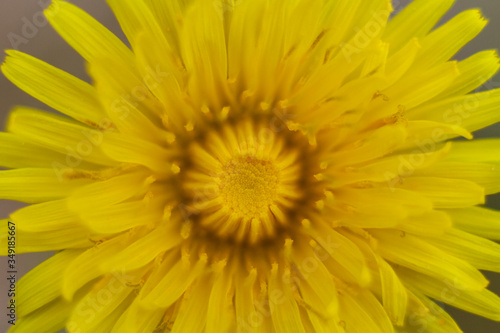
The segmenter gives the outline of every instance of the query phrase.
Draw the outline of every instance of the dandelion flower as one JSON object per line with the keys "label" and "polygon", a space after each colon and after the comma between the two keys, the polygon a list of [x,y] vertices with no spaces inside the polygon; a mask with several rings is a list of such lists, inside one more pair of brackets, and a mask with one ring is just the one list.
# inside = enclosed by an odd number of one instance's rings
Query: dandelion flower
{"label": "dandelion flower", "polygon": [[[65,115],[56,115],[24,107],[11,111],[6,133],[0,133],[0,162],[10,170],[0,171],[0,197],[33,204],[11,214],[8,220],[16,224],[17,252],[58,251],[18,282],[18,320],[11,332],[54,332],[65,327],[68,332],[277,332],[462,332],[436,300],[494,320],[500,320],[500,299],[487,289],[488,282],[479,270],[500,271],[500,230],[500,213],[483,207],[486,195],[500,192],[500,139],[472,140],[472,132],[500,121],[500,89],[473,93],[498,71],[499,62],[495,51],[483,51],[460,62],[449,60],[487,24],[477,10],[465,11],[438,28],[432,29],[454,1],[450,0],[416,0],[393,18],[390,0],[337,0],[108,0],[129,42],[130,48],[83,11],[67,2],[55,0],[45,13],[52,26],[87,62],[92,85],[19,51],[9,51],[1,71],[18,87]],[[1,250],[7,250],[7,233],[2,229]]]}

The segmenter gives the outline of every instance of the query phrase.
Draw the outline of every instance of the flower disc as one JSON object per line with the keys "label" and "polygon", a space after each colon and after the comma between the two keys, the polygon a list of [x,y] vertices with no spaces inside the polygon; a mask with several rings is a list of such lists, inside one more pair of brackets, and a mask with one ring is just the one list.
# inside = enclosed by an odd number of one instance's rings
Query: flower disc
{"label": "flower disc", "polygon": [[180,174],[182,186],[187,198],[186,211],[201,229],[212,235],[228,241],[254,244],[263,241],[271,241],[278,235],[291,232],[296,228],[305,209],[312,205],[310,192],[317,186],[311,164],[315,157],[306,140],[298,133],[290,132],[282,123],[280,128],[271,130],[269,125],[270,121],[276,121],[271,116],[261,120],[247,119],[237,123],[229,123],[210,131],[190,144],[187,150],[186,171]]}

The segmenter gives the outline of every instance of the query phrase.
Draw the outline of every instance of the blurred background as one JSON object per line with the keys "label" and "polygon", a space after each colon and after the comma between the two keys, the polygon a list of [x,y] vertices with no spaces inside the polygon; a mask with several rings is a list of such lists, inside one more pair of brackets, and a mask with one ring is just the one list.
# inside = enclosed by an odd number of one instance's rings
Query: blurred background
{"label": "blurred background", "polygon": [[[48,6],[51,0],[0,0],[0,50],[15,48],[35,56],[78,77],[89,81],[82,58],[60,38],[45,20],[41,14],[42,10]],[[488,25],[481,35],[470,43],[456,56],[457,61],[463,59],[481,50],[490,49],[500,49],[500,0],[457,0],[453,8],[444,18],[443,23],[463,10],[471,8],[479,8],[490,21]],[[12,107],[16,105],[23,105],[35,107],[50,111],[49,108],[18,89],[0,74],[0,130],[4,130],[7,117]],[[117,22],[104,0],[72,0],[71,2],[84,9],[122,39],[125,39]],[[500,324],[445,306],[446,310],[455,318],[465,333],[473,332],[478,333],[500,332]],[[18,278],[51,255],[51,253],[39,253],[35,254],[25,254],[17,256]],[[5,258],[0,258],[0,277],[2,281],[0,293],[0,304],[7,304],[7,287],[5,276],[7,262]],[[8,217],[9,213],[24,206],[20,203],[0,200],[0,219]],[[476,137],[500,137],[500,124],[476,133]],[[493,274],[486,272],[487,277],[492,281],[490,289],[500,295],[500,274]],[[487,206],[500,209],[500,194],[488,198]],[[5,332],[8,328],[7,320],[2,309],[0,313],[0,332]],[[400,10],[412,0],[394,0],[396,13]],[[490,83],[492,88],[500,88],[500,75],[497,75]],[[0,60],[4,58],[3,51]]]}

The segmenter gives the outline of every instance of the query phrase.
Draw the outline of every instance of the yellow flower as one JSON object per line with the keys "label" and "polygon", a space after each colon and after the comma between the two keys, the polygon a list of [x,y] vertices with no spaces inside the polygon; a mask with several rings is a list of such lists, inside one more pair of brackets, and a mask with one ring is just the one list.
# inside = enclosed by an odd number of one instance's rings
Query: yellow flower
{"label": "yellow flower", "polygon": [[[0,163],[11,170],[0,171],[0,198],[32,203],[1,222],[15,226],[15,253],[59,251],[22,278],[17,285],[17,322],[10,332],[55,332],[66,326],[67,332],[193,332],[295,332],[461,332],[455,323],[431,298],[494,320],[500,320],[500,299],[487,289],[488,282],[479,270],[500,271],[500,245],[487,239],[500,239],[500,213],[481,206],[488,194],[500,192],[500,139],[449,141],[500,121],[500,90],[470,93],[487,82],[500,67],[495,51],[484,51],[460,62],[449,60],[487,24],[477,10],[466,11],[432,31],[453,0],[416,0],[392,19],[390,0],[108,0],[131,45],[131,50],[87,14],[67,2],[55,0],[45,15],[60,35],[87,60],[92,86],[20,51],[9,51],[1,70],[15,85],[68,117],[20,107],[11,113],[6,133],[0,133]],[[9,233],[7,227],[1,230],[1,252],[8,255]]]}

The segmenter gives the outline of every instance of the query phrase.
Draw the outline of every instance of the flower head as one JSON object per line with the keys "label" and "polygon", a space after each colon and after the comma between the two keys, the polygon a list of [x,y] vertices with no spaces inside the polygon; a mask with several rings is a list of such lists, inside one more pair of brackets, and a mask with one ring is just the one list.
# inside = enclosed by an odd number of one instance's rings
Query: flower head
{"label": "flower head", "polygon": [[[9,51],[1,71],[16,85],[66,116],[20,107],[12,112],[6,133],[0,133],[0,163],[11,170],[1,171],[0,197],[34,204],[9,215],[18,232],[17,252],[59,251],[19,281],[18,320],[11,332],[54,332],[64,327],[71,332],[461,332],[453,320],[431,298],[494,320],[500,320],[500,299],[486,289],[488,282],[479,270],[500,271],[500,246],[489,239],[500,239],[500,213],[483,207],[486,195],[500,191],[500,140],[449,141],[460,136],[472,140],[472,132],[499,121],[500,90],[471,93],[493,76],[500,66],[495,51],[484,51],[460,62],[449,60],[487,24],[477,10],[466,11],[432,31],[453,0],[416,0],[392,19],[390,0],[333,0],[108,0],[130,43],[131,49],[86,13],[65,1],[54,0],[45,15],[58,33],[86,59],[92,85],[19,51]],[[1,250],[7,249],[8,235],[2,229]]]}

